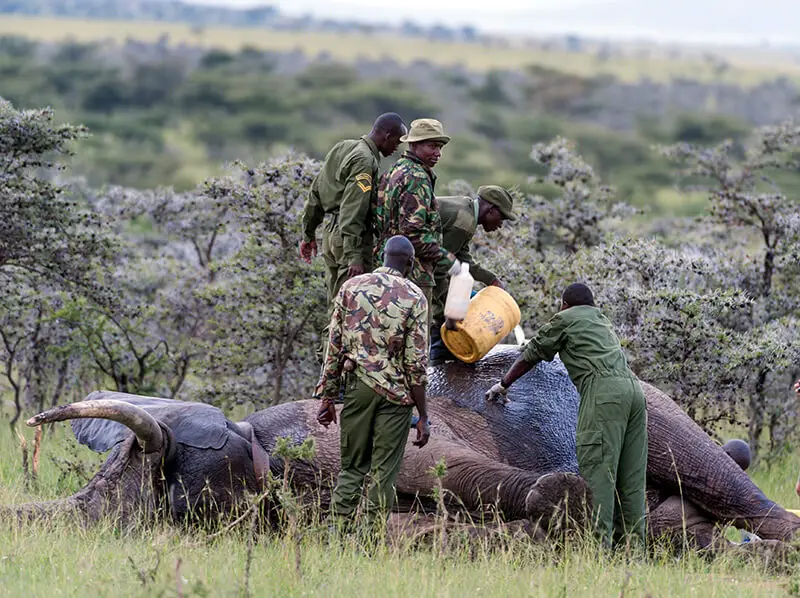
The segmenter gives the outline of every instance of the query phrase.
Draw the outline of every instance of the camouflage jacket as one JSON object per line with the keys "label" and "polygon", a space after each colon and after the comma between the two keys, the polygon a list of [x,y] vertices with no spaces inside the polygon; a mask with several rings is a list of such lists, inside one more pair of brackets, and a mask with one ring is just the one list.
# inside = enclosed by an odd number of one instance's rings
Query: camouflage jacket
{"label": "camouflage jacket", "polygon": [[381,178],[373,214],[374,220],[373,229],[377,237],[376,254],[380,260],[385,242],[394,235],[403,235],[411,241],[415,250],[415,262],[410,278],[420,287],[434,287],[434,271],[437,264],[449,268],[457,257],[442,246],[442,230],[437,200],[434,194],[435,174],[412,154],[407,152]]}
{"label": "camouflage jacket", "polygon": [[343,284],[334,302],[327,349],[322,371],[314,396],[318,399],[326,398],[335,399],[339,396],[342,364],[347,357],[356,363],[355,373],[361,381],[391,402],[404,405],[412,405],[411,386],[427,384],[427,301],[419,288],[392,268],[380,267],[373,272],[351,278]]}
{"label": "camouflage jacket", "polygon": [[332,214],[338,219],[343,245],[343,258],[346,264],[362,264],[362,241],[368,238],[371,245],[370,217],[369,212],[371,204],[376,203],[374,198],[380,162],[380,154],[373,141],[365,135],[359,139],[339,141],[328,153],[319,173],[313,182],[305,203],[302,218],[302,227],[305,241],[309,242],[315,239],[316,230],[322,222],[326,214]]}

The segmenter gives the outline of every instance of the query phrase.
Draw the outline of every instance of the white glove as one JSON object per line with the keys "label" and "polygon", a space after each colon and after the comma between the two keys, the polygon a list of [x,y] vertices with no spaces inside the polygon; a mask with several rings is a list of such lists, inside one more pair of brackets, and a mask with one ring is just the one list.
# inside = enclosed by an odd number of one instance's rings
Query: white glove
{"label": "white glove", "polygon": [[501,381],[492,386],[490,390],[486,392],[485,396],[486,400],[493,401],[499,400],[503,400],[503,402],[508,402],[507,393],[508,389],[503,386]]}
{"label": "white glove", "polygon": [[457,275],[461,270],[461,264],[460,260],[456,259],[455,260],[450,268],[448,272],[448,275],[452,277],[453,276]]}

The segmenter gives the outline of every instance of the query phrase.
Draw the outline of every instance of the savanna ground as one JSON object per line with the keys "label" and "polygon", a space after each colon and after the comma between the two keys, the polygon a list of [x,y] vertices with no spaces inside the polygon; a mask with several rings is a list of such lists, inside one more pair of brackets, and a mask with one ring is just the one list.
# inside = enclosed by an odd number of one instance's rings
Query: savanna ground
{"label": "savanna ground", "polygon": [[[623,556],[600,555],[592,543],[573,539],[564,547],[538,546],[522,540],[510,540],[502,547],[473,541],[469,546],[454,540],[443,554],[434,546],[413,549],[409,547],[380,548],[369,554],[353,541],[335,541],[323,524],[303,533],[298,551],[290,534],[262,534],[252,543],[247,523],[214,539],[209,530],[185,530],[163,523],[127,533],[106,524],[89,529],[66,523],[19,526],[0,525],[0,596],[98,596],[309,596],[468,596],[473,595],[502,596],[780,596],[799,592],[800,576],[786,568],[776,571],[759,559],[747,560],[731,556],[707,559],[692,553],[680,558],[660,549],[648,560],[628,560]],[[68,424],[57,424],[55,430],[44,434],[37,480],[31,481],[23,472],[21,444],[4,425],[0,434],[0,505],[66,496],[81,487],[86,476],[94,473],[103,459],[73,441]],[[793,490],[800,459],[794,455],[769,468],[763,465],[753,470],[753,478],[769,496],[789,508],[799,505]],[[33,432],[26,428],[30,467]]]}
{"label": "savanna ground", "polygon": [[391,58],[405,65],[420,60],[440,65],[467,65],[474,71],[521,68],[532,65],[549,68],[580,76],[611,75],[623,81],[638,81],[641,77],[663,82],[676,77],[707,81],[714,80],[749,86],[783,75],[800,78],[800,66],[789,57],[756,50],[726,49],[718,53],[728,62],[729,67],[720,72],[717,62],[711,60],[700,50],[691,51],[685,57],[673,58],[666,51],[655,54],[632,48],[600,61],[594,52],[524,47],[520,44],[497,45],[404,38],[400,36],[357,33],[282,31],[254,28],[212,27],[194,27],[188,24],[139,21],[113,21],[4,15],[0,20],[0,35],[18,35],[49,42],[72,40],[85,43],[108,39],[119,42],[130,39],[153,43],[166,35],[170,44],[199,45],[237,51],[245,47],[282,52],[298,50],[312,56],[325,52],[339,61],[350,62],[363,56]]}

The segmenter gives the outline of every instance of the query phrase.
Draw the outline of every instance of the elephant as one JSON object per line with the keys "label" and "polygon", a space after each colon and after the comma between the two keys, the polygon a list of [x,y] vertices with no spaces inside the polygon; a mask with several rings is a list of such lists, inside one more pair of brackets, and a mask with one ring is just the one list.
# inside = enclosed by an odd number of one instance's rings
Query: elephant
{"label": "elephant", "polygon": [[[211,405],[98,390],[83,401],[53,409],[30,419],[28,425],[71,420],[76,439],[96,451],[112,450],[98,474],[75,495],[59,500],[0,508],[0,520],[67,513],[91,522],[109,516],[123,521],[163,514],[174,520],[217,517],[241,506],[247,492],[260,492],[269,473],[279,477],[290,471],[291,486],[299,492],[312,491],[323,508],[329,505],[331,485],[339,469],[339,436],[337,426],[323,427],[316,422],[317,401],[299,400],[259,410],[236,424]],[[510,389],[507,404],[488,403],[483,393],[518,358],[519,346],[499,345],[475,365],[451,361],[428,369],[428,410],[433,434],[424,448],[413,447],[411,433],[397,483],[398,511],[424,507],[439,482],[459,508],[472,512],[495,505],[506,521],[546,520],[561,512],[579,520],[591,495],[578,471],[575,453],[575,431],[579,396],[560,360],[540,363]],[[800,528],[800,519],[767,498],[740,467],[662,391],[642,381],[648,409],[648,529],[653,536],[684,536],[700,547],[712,546],[716,525],[729,524],[754,532],[764,539],[790,540]],[[286,437],[296,444],[313,437],[316,448],[314,459],[286,464],[273,453],[279,439]],[[444,457],[447,473],[438,481],[431,468]]]}

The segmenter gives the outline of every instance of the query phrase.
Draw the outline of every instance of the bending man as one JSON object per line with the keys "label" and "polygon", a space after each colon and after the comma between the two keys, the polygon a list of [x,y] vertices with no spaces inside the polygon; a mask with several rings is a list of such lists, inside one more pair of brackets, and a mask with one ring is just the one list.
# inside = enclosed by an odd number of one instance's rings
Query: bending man
{"label": "bending man", "polygon": [[578,415],[576,448],[579,471],[592,490],[594,505],[593,519],[596,533],[606,547],[631,536],[643,544],[645,537],[645,482],[647,458],[647,422],[645,398],[639,382],[629,368],[619,341],[610,322],[595,305],[591,289],[577,282],[563,292],[561,310],[542,326],[504,377],[487,392],[487,399],[495,399],[505,396],[509,387],[542,360],[551,361],[558,353],[581,397]]}

